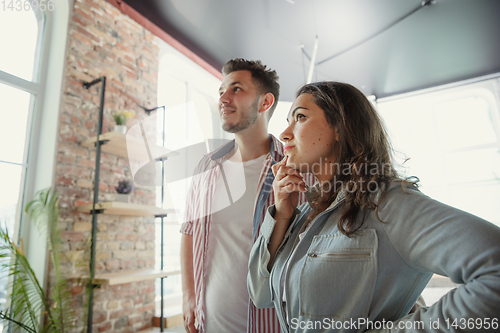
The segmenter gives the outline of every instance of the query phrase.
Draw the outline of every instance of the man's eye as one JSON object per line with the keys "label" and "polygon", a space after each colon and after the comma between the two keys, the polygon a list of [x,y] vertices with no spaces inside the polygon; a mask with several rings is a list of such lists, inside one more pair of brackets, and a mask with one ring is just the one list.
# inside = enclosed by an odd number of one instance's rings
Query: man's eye
{"label": "man's eye", "polygon": [[238,87],[235,87],[234,90],[234,92],[236,92],[242,89]]}

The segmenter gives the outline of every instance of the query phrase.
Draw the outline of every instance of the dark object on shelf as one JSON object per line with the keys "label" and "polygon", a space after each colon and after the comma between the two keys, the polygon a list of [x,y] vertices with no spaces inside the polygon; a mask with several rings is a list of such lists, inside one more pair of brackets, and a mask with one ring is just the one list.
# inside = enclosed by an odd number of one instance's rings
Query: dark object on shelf
{"label": "dark object on shelf", "polygon": [[134,188],[132,181],[128,180],[129,179],[119,180],[118,186],[115,186],[117,193],[124,194],[130,194],[133,192]]}

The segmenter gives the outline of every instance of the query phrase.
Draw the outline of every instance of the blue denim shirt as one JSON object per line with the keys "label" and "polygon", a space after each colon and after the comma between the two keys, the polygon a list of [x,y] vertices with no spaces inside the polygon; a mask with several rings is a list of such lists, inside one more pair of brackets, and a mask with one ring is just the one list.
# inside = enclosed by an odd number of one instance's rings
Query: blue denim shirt
{"label": "blue denim shirt", "polygon": [[[283,332],[433,332],[452,332],[461,327],[461,320],[478,320],[459,332],[481,332],[487,317],[491,327],[493,317],[498,324],[500,312],[500,228],[480,218],[438,202],[409,187],[402,189],[402,182],[394,182],[379,207],[378,214],[371,210],[360,231],[350,238],[339,232],[337,225],[343,201],[341,197],[314,220],[299,243],[298,236],[304,226],[309,207],[306,203],[297,209],[270,271],[266,270],[270,257],[267,247],[276,222],[273,217],[275,212],[274,206],[269,207],[259,237],[251,250],[248,279],[249,294],[257,307],[276,307]],[[461,287],[451,291],[433,306],[421,308],[412,314],[408,313],[434,273],[447,276]],[[288,260],[290,260],[283,291],[280,282]],[[286,292],[286,306],[281,302]]]}

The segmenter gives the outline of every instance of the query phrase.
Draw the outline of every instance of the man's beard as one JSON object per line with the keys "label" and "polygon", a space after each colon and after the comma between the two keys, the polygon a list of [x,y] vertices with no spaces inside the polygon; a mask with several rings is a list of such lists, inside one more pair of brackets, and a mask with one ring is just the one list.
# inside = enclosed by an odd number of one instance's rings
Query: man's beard
{"label": "man's beard", "polygon": [[246,129],[257,122],[258,116],[258,99],[256,99],[255,103],[250,106],[249,111],[245,116],[245,117],[235,124],[230,124],[226,123],[222,125],[222,129],[227,132],[232,133],[236,133]]}

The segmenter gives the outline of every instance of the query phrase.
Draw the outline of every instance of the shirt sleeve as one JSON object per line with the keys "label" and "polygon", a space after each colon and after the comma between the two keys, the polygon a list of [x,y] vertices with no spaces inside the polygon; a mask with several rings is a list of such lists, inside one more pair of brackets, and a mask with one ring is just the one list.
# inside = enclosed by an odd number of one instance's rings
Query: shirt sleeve
{"label": "shirt sleeve", "polygon": [[[204,166],[207,162],[203,159],[198,165],[195,170],[192,179],[186,198],[185,212],[184,217],[184,221],[181,225],[180,232],[184,234],[193,235],[193,225],[195,221],[199,219],[203,215],[200,211],[204,205],[201,201],[206,199],[202,197],[202,193],[200,192],[200,183],[204,172],[206,172]],[[204,193],[207,193],[205,191],[201,191]]]}
{"label": "shirt sleeve", "polygon": [[197,193],[195,189],[196,185],[193,178],[193,181],[190,186],[189,189],[188,194],[186,198],[186,206],[184,218],[184,222],[181,225],[181,227],[180,232],[184,234],[191,235],[193,235],[193,229],[194,211],[193,202],[196,201],[195,195]]}
{"label": "shirt sleeve", "polygon": [[[389,192],[386,199],[379,208],[381,220],[385,222],[384,229],[393,245],[407,264],[420,271],[437,273],[448,277],[460,286],[444,295],[438,302],[429,307],[423,307],[393,323],[393,329],[371,330],[367,332],[467,332],[498,331],[500,312],[500,228],[478,217],[436,201],[414,190],[404,191],[400,188]],[[416,323],[424,326],[417,329]],[[401,232],[401,227],[405,227],[405,232]],[[491,326],[495,321],[497,326]]]}
{"label": "shirt sleeve", "polygon": [[[274,307],[272,294],[270,284],[270,273],[267,267],[271,258],[268,248],[269,243],[276,224],[274,217],[276,210],[274,204],[267,209],[265,217],[261,227],[259,236],[251,249],[249,261],[249,272],[247,278],[247,285],[249,294],[256,307],[261,308],[270,308]],[[293,222],[289,225],[293,225],[300,214],[300,210],[296,208],[294,214],[292,217]],[[286,231],[288,235],[290,230]]]}
{"label": "shirt sleeve", "polygon": [[274,307],[269,282],[270,273],[267,268],[270,258],[270,254],[268,250],[268,246],[276,221],[270,212],[275,212],[275,206],[270,206],[266,212],[266,215],[262,224],[259,235],[251,250],[249,261],[249,270],[247,278],[247,286],[250,297],[257,308],[270,308]]}

